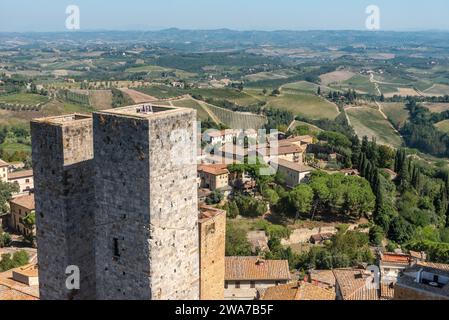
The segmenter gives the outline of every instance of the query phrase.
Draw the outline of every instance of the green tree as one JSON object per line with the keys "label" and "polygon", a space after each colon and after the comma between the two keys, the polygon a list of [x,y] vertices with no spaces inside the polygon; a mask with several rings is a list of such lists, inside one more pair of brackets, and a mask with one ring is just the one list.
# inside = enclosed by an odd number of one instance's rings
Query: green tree
{"label": "green tree", "polygon": [[223,193],[217,190],[214,190],[206,199],[206,203],[209,205],[214,205],[220,203],[224,198],[224,197]]}
{"label": "green tree", "polygon": [[292,205],[296,209],[295,220],[296,220],[302,215],[309,214],[312,208],[312,203],[314,194],[312,188],[308,185],[304,184],[300,184],[292,190],[289,194],[289,199]]}
{"label": "green tree", "polygon": [[271,205],[275,205],[279,202],[280,198],[276,191],[272,189],[268,189],[268,188],[263,191],[264,200],[265,199]]}
{"label": "green tree", "polygon": [[16,184],[7,183],[0,181],[0,214],[3,213],[8,213],[9,209],[9,206],[8,202],[11,198],[13,193],[15,193],[19,192],[19,186]]}
{"label": "green tree", "polygon": [[0,248],[2,248],[10,246],[12,240],[10,234],[3,231],[0,225]]}
{"label": "green tree", "polygon": [[230,201],[225,205],[225,209],[227,213],[227,217],[233,219],[238,217],[240,213],[239,210],[239,209],[235,201]]}
{"label": "green tree", "polygon": [[376,246],[381,246],[385,236],[383,229],[379,226],[375,225],[376,226],[371,227],[369,231],[369,235],[370,243]]}
{"label": "green tree", "polygon": [[25,228],[29,230],[30,232],[24,236],[24,240],[29,244],[32,246],[35,246],[35,236],[33,232],[36,222],[36,218],[35,211],[33,210],[26,216],[21,221]]}
{"label": "green tree", "polygon": [[251,250],[251,246],[247,239],[245,230],[241,228],[235,227],[234,224],[228,223],[227,222],[226,239],[226,256],[251,256],[252,254]]}

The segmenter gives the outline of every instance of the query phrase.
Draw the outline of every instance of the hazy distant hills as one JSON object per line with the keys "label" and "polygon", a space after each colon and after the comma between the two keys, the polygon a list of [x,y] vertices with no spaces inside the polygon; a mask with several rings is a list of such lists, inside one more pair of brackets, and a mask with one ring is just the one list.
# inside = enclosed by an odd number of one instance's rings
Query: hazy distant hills
{"label": "hazy distant hills", "polygon": [[449,48],[449,32],[435,31],[413,32],[334,31],[237,31],[225,29],[211,30],[182,30],[173,28],[157,31],[89,31],[46,33],[0,33],[0,42],[11,41],[18,41],[28,43],[36,41],[77,43],[82,44],[87,42],[100,43],[110,42],[125,43],[139,43],[156,44],[176,47],[180,46],[197,47],[203,49],[212,48],[210,49],[237,47],[272,46],[281,47],[317,47],[324,46],[329,47],[362,46],[374,48],[389,47],[423,47],[428,46]]}

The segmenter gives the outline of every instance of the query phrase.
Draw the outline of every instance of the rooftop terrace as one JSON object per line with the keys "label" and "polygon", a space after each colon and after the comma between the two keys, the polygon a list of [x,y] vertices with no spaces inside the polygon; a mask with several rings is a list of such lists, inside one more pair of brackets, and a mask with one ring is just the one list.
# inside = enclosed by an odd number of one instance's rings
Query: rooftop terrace
{"label": "rooftop terrace", "polygon": [[177,113],[181,111],[190,110],[190,109],[174,107],[166,106],[160,106],[146,103],[144,104],[137,104],[135,105],[112,109],[95,112],[99,114],[119,115],[142,118],[152,118],[158,115],[166,115],[172,113]]}

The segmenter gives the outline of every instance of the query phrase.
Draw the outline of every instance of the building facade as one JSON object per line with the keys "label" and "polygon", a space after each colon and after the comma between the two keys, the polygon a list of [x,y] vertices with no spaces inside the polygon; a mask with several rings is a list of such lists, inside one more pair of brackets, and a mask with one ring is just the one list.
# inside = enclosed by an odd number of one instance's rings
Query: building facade
{"label": "building facade", "polygon": [[10,214],[8,218],[8,225],[10,229],[23,235],[27,236],[35,233],[35,227],[31,230],[23,224],[22,219],[27,216],[35,210],[35,206],[34,195],[30,194],[32,195],[27,195],[21,196],[14,198],[10,201]]}
{"label": "building facade", "polygon": [[200,258],[200,300],[224,300],[225,259],[225,249],[226,217],[226,212],[212,207],[204,206],[200,208],[199,223]]}
{"label": "building facade", "polygon": [[34,189],[34,181],[33,170],[25,170],[21,171],[13,172],[8,173],[8,182],[10,183],[17,184],[19,187],[19,191],[13,196],[16,196],[31,193]]}
{"label": "building facade", "polygon": [[8,170],[9,164],[4,161],[0,159],[0,182],[6,182],[8,181],[7,177],[8,173]]}
{"label": "building facade", "polygon": [[204,164],[198,166],[198,174],[200,181],[200,188],[205,188],[214,191],[220,189],[228,188],[229,184],[229,172],[226,165],[218,164]]}
{"label": "building facade", "polygon": [[302,164],[289,161],[282,159],[278,159],[278,171],[285,180],[286,186],[293,188],[298,185],[305,181],[305,178],[314,170],[309,167]]}
{"label": "building facade", "polygon": [[284,260],[264,260],[257,257],[225,257],[225,300],[253,300],[257,298],[258,290],[289,283],[291,279],[291,275],[289,270],[288,261]]}

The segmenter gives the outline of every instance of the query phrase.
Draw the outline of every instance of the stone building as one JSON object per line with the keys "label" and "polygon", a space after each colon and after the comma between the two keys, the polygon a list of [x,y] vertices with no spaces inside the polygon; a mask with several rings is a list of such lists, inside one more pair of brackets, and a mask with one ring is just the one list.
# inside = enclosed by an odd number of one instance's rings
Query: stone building
{"label": "stone building", "polygon": [[313,170],[313,168],[307,166],[301,163],[293,162],[282,159],[277,159],[278,171],[282,176],[285,180],[286,186],[293,188],[300,184],[304,182],[306,178]]}
{"label": "stone building", "polygon": [[[41,299],[152,299],[199,300],[199,250],[196,147],[196,112],[190,109],[137,105],[94,113],[93,117],[76,114],[72,115],[39,119],[32,122],[33,166],[35,173],[35,189],[40,291]],[[81,274],[80,290],[68,290],[66,286],[66,267],[72,265],[78,266]]]}
{"label": "stone building", "polygon": [[253,300],[257,298],[257,293],[261,290],[271,287],[289,283],[292,279],[287,260],[264,260],[257,257],[225,257],[225,300]]}
{"label": "stone building", "polygon": [[29,235],[35,233],[35,229],[28,228],[22,223],[22,219],[29,215],[33,211],[35,210],[35,205],[34,194],[26,195],[13,198],[10,202],[10,214],[7,220],[8,222],[8,227],[13,230],[23,235]]}
{"label": "stone building", "polygon": [[[31,122],[32,148],[32,155],[35,181],[36,233],[38,250],[39,270],[40,298],[44,300],[95,299],[94,209],[94,199],[93,140],[92,117],[76,114],[72,115],[38,119]],[[78,266],[80,271],[80,290],[68,289],[66,285],[66,268],[73,265]]]}
{"label": "stone building", "polygon": [[7,174],[8,179],[8,183],[11,183],[19,185],[19,189],[18,193],[17,193],[12,196],[15,196],[27,194],[33,191],[34,189],[34,181],[33,170],[23,170],[21,171],[11,172]]}
{"label": "stone building", "polygon": [[224,300],[225,257],[225,243],[226,221],[226,212],[209,206],[200,206],[199,223],[200,257],[200,300]]}
{"label": "stone building", "polygon": [[405,270],[394,286],[394,300],[449,300],[449,265],[445,264],[425,262],[418,262],[417,264]]}
{"label": "stone building", "polygon": [[130,299],[193,300],[199,299],[199,260],[197,178],[196,152],[196,111],[189,109],[139,105],[98,112],[93,115],[96,209],[95,213],[96,237],[95,241],[96,259],[97,299]]}
{"label": "stone building", "polygon": [[198,174],[200,181],[200,188],[204,188],[208,189],[212,191],[218,190],[225,189],[229,187],[229,172],[227,168],[227,165],[223,164],[202,164],[198,166]]}
{"label": "stone building", "polygon": [[8,163],[0,159],[0,182],[7,182],[8,169],[9,165]]}

